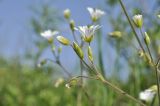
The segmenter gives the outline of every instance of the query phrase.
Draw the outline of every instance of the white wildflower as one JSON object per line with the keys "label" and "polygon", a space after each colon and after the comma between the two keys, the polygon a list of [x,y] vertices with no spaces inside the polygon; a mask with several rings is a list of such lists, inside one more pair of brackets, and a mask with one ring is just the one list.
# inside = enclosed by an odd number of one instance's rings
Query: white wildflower
{"label": "white wildflower", "polygon": [[151,102],[155,96],[155,95],[157,92],[157,87],[158,86],[154,85],[153,86],[149,88],[144,91],[140,92],[139,96],[140,100],[142,100],[146,102]]}
{"label": "white wildflower", "polygon": [[48,40],[52,40],[54,38],[52,37],[56,35],[60,32],[56,31],[47,30],[41,33],[40,34],[40,35]]}
{"label": "white wildflower", "polygon": [[106,13],[105,12],[99,9],[88,7],[87,9],[89,12],[91,16],[93,22],[94,21],[95,22],[96,21],[102,16]]}
{"label": "white wildflower", "polygon": [[97,30],[101,27],[98,25],[93,25],[91,26],[80,26],[77,28],[74,29],[78,31],[81,33],[84,40],[84,41],[88,42],[91,42],[94,34],[96,31]]}
{"label": "white wildflower", "polygon": [[70,84],[66,84],[65,86],[69,89],[70,88]]}
{"label": "white wildflower", "polygon": [[141,28],[143,24],[143,16],[139,14],[138,14],[134,16],[133,17],[133,21],[136,26],[136,27]]}
{"label": "white wildflower", "polygon": [[68,19],[69,19],[71,14],[70,9],[65,9],[63,13],[65,18]]}

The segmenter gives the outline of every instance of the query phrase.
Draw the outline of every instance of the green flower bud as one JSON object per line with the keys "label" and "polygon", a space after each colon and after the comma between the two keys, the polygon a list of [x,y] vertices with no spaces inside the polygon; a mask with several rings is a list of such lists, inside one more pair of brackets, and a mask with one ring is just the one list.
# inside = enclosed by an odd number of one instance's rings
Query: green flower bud
{"label": "green flower bud", "polygon": [[133,16],[133,21],[135,25],[137,28],[141,28],[143,24],[143,19],[142,15],[138,14],[138,15]]}
{"label": "green flower bud", "polygon": [[72,78],[65,86],[68,88],[73,87],[71,86],[76,86],[78,83],[78,78]]}
{"label": "green flower bud", "polygon": [[88,57],[91,62],[93,62],[93,56],[91,47],[89,45],[88,50]]}
{"label": "green flower bud", "polygon": [[46,64],[47,62],[47,60],[45,59],[41,61],[40,62],[38,65],[38,67],[40,67]]}
{"label": "green flower bud", "polygon": [[70,43],[70,41],[66,38],[62,36],[57,36],[57,40],[62,44],[65,45],[69,45]]}
{"label": "green flower bud", "polygon": [[60,79],[57,79],[54,85],[57,89],[61,84],[65,83],[64,82],[64,79],[62,78],[58,78]]}
{"label": "green flower bud", "polygon": [[157,92],[158,91],[157,86],[158,85],[152,85],[149,89],[153,91],[153,92]]}
{"label": "green flower bud", "polygon": [[115,31],[108,34],[112,37],[119,38],[123,37],[122,36],[122,32],[118,31]]}
{"label": "green flower bud", "polygon": [[84,55],[82,50],[78,45],[77,43],[73,42],[73,48],[77,55],[82,59],[83,59]]}
{"label": "green flower bud", "polygon": [[69,19],[71,14],[70,10],[69,9],[65,9],[63,13],[64,13],[64,17],[67,19]]}
{"label": "green flower bud", "polygon": [[73,32],[75,30],[74,27],[75,27],[75,23],[74,20],[70,20],[70,28]]}
{"label": "green flower bud", "polygon": [[146,31],[145,34],[145,38],[144,39],[146,44],[149,45],[150,43],[150,38],[147,33]]}

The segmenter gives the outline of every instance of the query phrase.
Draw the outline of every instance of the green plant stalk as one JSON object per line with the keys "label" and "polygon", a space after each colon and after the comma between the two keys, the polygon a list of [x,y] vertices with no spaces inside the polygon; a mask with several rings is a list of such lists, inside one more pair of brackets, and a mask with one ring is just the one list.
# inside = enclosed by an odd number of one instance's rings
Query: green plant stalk
{"label": "green plant stalk", "polygon": [[62,65],[60,61],[55,61],[47,58],[46,60],[58,65],[59,65],[68,76],[68,77],[72,77],[72,74]]}
{"label": "green plant stalk", "polygon": [[[159,86],[160,82],[159,81],[159,77],[157,67],[155,64],[155,70],[156,80],[158,92],[159,106],[160,104],[160,90]],[[148,45],[146,44],[149,54],[151,58],[152,62],[154,62],[153,58],[151,54],[151,52]]]}
{"label": "green plant stalk", "polygon": [[[115,91],[120,94],[124,96],[127,97],[135,102],[143,106],[147,106],[140,101],[127,93],[127,92],[124,91],[115,85],[109,82],[108,80],[105,79],[99,72],[97,75],[100,81],[102,81],[102,83],[104,83],[106,85],[112,88],[112,89],[114,89],[114,91]],[[98,72],[96,67],[94,66],[94,70],[96,70],[96,72]],[[93,64],[94,65],[94,64]]]}
{"label": "green plant stalk", "polygon": [[100,80],[106,85],[110,87],[116,91],[118,93],[129,98],[130,99],[139,104],[142,106],[147,106],[140,101],[135,98],[124,91],[119,88],[108,81],[103,79]]}
{"label": "green plant stalk", "polygon": [[147,106],[144,104],[140,101],[135,98],[124,91],[118,87],[106,80],[100,72],[99,74],[99,72],[95,66],[96,65],[92,64],[93,66],[93,68],[92,68],[83,60],[81,61],[90,69],[95,72],[99,80],[103,82],[101,83],[105,83],[104,84],[109,86],[110,87],[116,92],[122,95],[127,97],[137,103],[141,105],[142,106]]}
{"label": "green plant stalk", "polygon": [[[145,53],[145,49],[144,49],[142,44],[141,43],[140,39],[139,39],[137,34],[132,23],[126,10],[124,5],[123,4],[121,0],[119,0],[121,6],[125,14],[130,25],[137,40],[140,46],[144,53]],[[158,72],[156,68],[155,74],[156,72],[156,76],[157,82],[156,80],[157,84],[157,88],[159,89],[159,83]],[[159,91],[158,89],[158,93],[159,97],[158,95],[159,101],[159,106],[160,104],[160,96]],[[151,58],[152,58],[152,57],[151,56]],[[152,61],[153,61],[153,60],[152,59]]]}
{"label": "green plant stalk", "polygon": [[121,6],[125,14],[130,25],[137,40],[139,44],[139,45],[144,53],[145,53],[145,50],[139,38],[137,33],[136,32],[134,27],[132,23],[126,10],[124,5],[123,4],[121,0],[119,0]]}
{"label": "green plant stalk", "polygon": [[[160,104],[160,90],[159,85],[160,81],[159,83],[159,77],[157,67],[156,65],[154,66],[155,70],[156,80],[158,92],[159,106]],[[142,28],[140,28],[140,31],[143,38],[146,46],[151,59],[151,60],[154,65],[154,61],[152,56],[151,51],[149,47],[149,46],[145,41],[144,35],[142,31]]]}
{"label": "green plant stalk", "polygon": [[[80,63],[80,71],[81,77],[83,74],[83,65],[81,60],[79,61]],[[74,40],[78,45],[78,41],[76,37],[75,32],[71,29]],[[82,99],[82,96],[80,92],[78,94],[78,100],[83,100]],[[83,78],[82,76],[81,79],[81,86],[82,90],[84,90],[83,85]],[[87,92],[85,92],[85,93],[87,97],[88,99],[89,97],[89,96]],[[83,45],[80,47],[83,48]],[[89,98],[89,100],[90,100],[90,99]],[[79,102],[80,101],[78,101],[78,102]]]}

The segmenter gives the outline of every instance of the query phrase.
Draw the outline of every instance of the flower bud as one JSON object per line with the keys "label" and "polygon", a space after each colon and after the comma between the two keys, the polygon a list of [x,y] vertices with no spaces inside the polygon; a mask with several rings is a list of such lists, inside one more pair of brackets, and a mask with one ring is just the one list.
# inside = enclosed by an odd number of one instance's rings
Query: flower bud
{"label": "flower bud", "polygon": [[155,92],[157,92],[158,91],[157,86],[158,85],[152,85],[149,89]]}
{"label": "flower bud", "polygon": [[73,42],[73,48],[76,53],[80,58],[81,59],[83,59],[84,55],[82,50],[78,45],[77,43]]}
{"label": "flower bud", "polygon": [[65,45],[69,45],[70,43],[70,41],[66,38],[62,36],[57,36],[57,40],[62,44]]}
{"label": "flower bud", "polygon": [[160,17],[160,15],[156,15],[158,16],[159,19]]}
{"label": "flower bud", "polygon": [[138,15],[133,16],[133,21],[135,25],[137,28],[141,28],[143,24],[143,19],[142,15],[138,14]]}
{"label": "flower bud", "polygon": [[78,79],[76,78],[72,78],[65,86],[68,88],[73,87],[71,86],[76,86],[78,83]]}
{"label": "flower bud", "polygon": [[93,62],[93,56],[91,47],[89,45],[88,50],[88,57],[91,62]]}
{"label": "flower bud", "polygon": [[75,30],[74,27],[75,27],[75,23],[74,20],[70,20],[70,28],[73,32]]}
{"label": "flower bud", "polygon": [[67,19],[69,19],[71,14],[69,9],[65,9],[63,13],[64,13],[64,17]]}
{"label": "flower bud", "polygon": [[149,45],[150,43],[150,38],[147,33],[146,31],[145,34],[145,38],[144,39],[146,44]]}
{"label": "flower bud", "polygon": [[45,59],[41,61],[40,62],[37,66],[40,68],[42,66],[47,63],[47,60]]}
{"label": "flower bud", "polygon": [[56,88],[60,86],[60,85],[64,83],[64,79],[62,78],[58,78],[60,79],[57,79],[54,85]]}
{"label": "flower bud", "polygon": [[112,37],[119,38],[123,37],[122,36],[122,32],[118,31],[115,31],[108,34]]}

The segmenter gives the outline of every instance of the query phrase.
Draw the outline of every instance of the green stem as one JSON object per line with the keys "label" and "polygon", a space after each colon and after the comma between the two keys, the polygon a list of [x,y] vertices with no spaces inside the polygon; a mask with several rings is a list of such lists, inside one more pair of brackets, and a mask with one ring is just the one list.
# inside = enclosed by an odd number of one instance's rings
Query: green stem
{"label": "green stem", "polygon": [[[160,104],[160,94],[159,81],[159,77],[157,67],[156,65],[154,66],[155,68],[156,81],[158,92],[159,106]],[[154,64],[154,61],[152,56],[151,51],[148,44],[145,42],[145,37],[142,31],[142,28],[140,28],[140,31],[143,38],[148,51],[152,62]]]}
{"label": "green stem", "polygon": [[[132,23],[126,10],[124,5],[123,4],[121,0],[119,0],[121,6],[125,14],[130,25],[137,40],[140,46],[144,53],[145,53],[145,49],[144,49],[142,44],[139,38],[137,33],[136,32]],[[157,85],[158,90],[159,88],[159,77],[157,69],[156,69],[155,74],[156,72]],[[160,104],[160,96],[157,97],[159,97],[159,106]],[[158,91],[158,95],[159,95],[159,89]],[[152,58],[152,62],[153,62],[153,58],[151,57]],[[150,56],[151,56],[151,55],[150,54]]]}
{"label": "green stem", "polygon": [[129,17],[129,16],[126,10],[124,5],[123,4],[121,0],[119,0],[121,6],[125,14],[130,25],[135,36],[139,44],[139,45],[145,54],[145,50],[138,36],[138,34],[137,34],[133,25],[130,18]]}
{"label": "green stem", "polygon": [[72,74],[62,65],[60,61],[55,61],[48,58],[46,60],[58,65],[59,65],[68,76],[68,77],[72,77]]}
{"label": "green stem", "polygon": [[[82,62],[86,63],[84,64],[88,66],[87,67],[89,66],[91,70],[92,69],[95,73],[96,71],[96,74],[100,81],[101,81],[106,85],[107,85],[113,89],[113,90],[122,95],[127,97],[137,103],[143,106],[147,106],[140,101],[127,93],[118,87],[108,81],[103,77],[101,73],[99,73],[99,72],[95,66],[94,64],[91,64],[95,67],[91,68],[83,59]],[[97,72],[98,72],[98,73],[97,74]]]}

